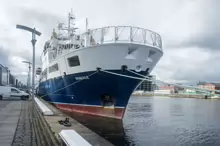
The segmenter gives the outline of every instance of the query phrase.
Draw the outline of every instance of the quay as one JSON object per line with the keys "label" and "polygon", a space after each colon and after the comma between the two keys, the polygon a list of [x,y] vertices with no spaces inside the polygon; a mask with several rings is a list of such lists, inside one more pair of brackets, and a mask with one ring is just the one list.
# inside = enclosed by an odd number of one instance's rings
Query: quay
{"label": "quay", "polygon": [[[0,100],[0,146],[21,146],[19,145],[27,146],[63,146],[70,145],[68,146],[83,145],[81,146],[88,145],[99,146],[103,145],[108,146],[112,146],[112,144],[106,140],[73,119],[60,111],[48,103],[47,103],[42,100],[40,100],[43,104],[47,106],[53,113],[53,115],[49,115],[42,113],[42,112],[35,100],[26,100],[10,99],[6,100],[2,99],[4,100]],[[69,137],[73,141],[67,144],[68,140],[63,139],[62,134],[65,130],[69,133],[73,133],[72,135],[68,135],[68,139]],[[65,118],[69,118],[69,122],[72,126],[67,127],[58,123],[59,120],[65,120]]]}

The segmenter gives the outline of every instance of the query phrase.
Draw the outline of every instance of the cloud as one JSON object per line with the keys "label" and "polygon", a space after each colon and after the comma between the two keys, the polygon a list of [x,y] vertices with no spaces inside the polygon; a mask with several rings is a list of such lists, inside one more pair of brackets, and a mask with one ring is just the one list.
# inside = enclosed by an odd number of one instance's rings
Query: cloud
{"label": "cloud", "polygon": [[159,62],[156,67],[154,71],[153,69],[153,74],[156,74],[158,78],[168,82],[192,83],[194,83],[198,81],[220,82],[220,76],[219,78],[220,70],[220,55],[218,54],[214,54],[213,52],[209,52],[204,49],[202,49],[198,47],[192,47],[190,48],[184,48],[172,49],[166,50],[166,52],[163,57]]}
{"label": "cloud", "polygon": [[17,23],[18,23],[32,27],[39,27],[43,33],[43,34],[50,35],[53,29],[53,28],[57,27],[57,23],[59,22],[63,22],[64,20],[64,18],[49,12],[42,9],[33,9],[32,7],[28,7],[20,6],[21,7],[16,7],[16,9],[15,10],[11,12],[12,20],[13,21]]}
{"label": "cloud", "polygon": [[1,46],[0,47],[0,63],[4,66],[8,66],[9,64],[8,55],[9,57],[9,55],[6,49]]}
{"label": "cloud", "polygon": [[24,64],[21,62],[26,59],[24,58],[20,57],[23,56],[22,54],[26,53],[24,52],[19,55],[20,54],[15,54],[18,56],[13,56],[16,55],[7,50],[9,49],[2,47],[4,46],[0,46],[0,64],[1,64],[6,67],[8,67],[11,73],[17,78],[19,78],[19,81],[23,81],[21,82],[25,83],[27,78],[28,67]]}
{"label": "cloud", "polygon": [[218,40],[219,39],[220,31],[220,19],[218,16],[220,12],[219,5],[220,5],[220,1],[216,0],[208,0],[210,1],[204,0],[196,0],[192,1],[188,1],[183,5],[181,9],[179,9],[174,17],[172,17],[165,22],[161,27],[161,32],[164,37],[165,42],[165,46],[168,48],[198,47],[202,49],[215,50],[219,50],[220,44]]}
{"label": "cloud", "polygon": [[73,11],[76,15],[76,22],[81,31],[85,29],[85,18],[89,18],[89,27],[92,28],[102,27],[108,25],[133,25],[153,30],[159,33],[162,37],[164,49],[164,55],[156,66],[152,74],[156,74],[161,80],[180,82],[190,82],[200,80],[220,80],[219,76],[220,70],[219,65],[220,55],[219,50],[220,44],[218,40],[220,32],[220,18],[218,17],[220,10],[219,8],[220,4],[219,0],[158,0],[153,1],[147,0],[128,1],[124,0],[93,0],[95,1],[83,0],[79,1],[73,0],[59,1],[49,0],[45,1],[41,0],[20,0],[19,3],[12,0],[1,0],[0,5],[0,45],[4,49],[0,49],[0,63],[8,65],[14,74],[22,77],[27,70],[27,65],[23,64],[22,60],[32,61],[32,47],[30,42],[31,34],[20,30],[16,30],[15,25],[20,24],[26,25],[31,27],[35,27],[42,32],[42,36],[37,37],[36,50],[36,58],[37,66],[40,66],[40,57],[45,41],[49,39],[52,29],[56,27],[58,22],[67,22],[67,14],[72,6]]}
{"label": "cloud", "polygon": [[220,53],[220,44],[219,40],[220,32],[219,34],[215,34],[211,35],[207,34],[201,34],[197,36],[191,38],[178,45],[178,46],[191,47],[199,47],[205,49],[211,50],[214,51],[219,51]]}
{"label": "cloud", "polygon": [[212,0],[204,2],[201,12],[201,13],[203,20],[200,22],[203,27],[198,33],[188,38],[182,45],[187,47],[188,46],[196,46],[202,48],[215,50],[219,51],[220,49],[220,44],[219,40],[220,32],[220,20],[219,15],[220,11],[219,7],[220,5],[220,1],[216,0]]}
{"label": "cloud", "polygon": [[220,45],[219,41],[220,29],[220,19],[218,16],[220,11],[219,7],[220,1],[216,0],[209,0],[211,1],[203,0],[195,0],[193,1],[185,1],[179,9],[169,18],[161,24],[159,30],[161,34],[163,41],[164,51],[164,55],[157,65],[153,73],[157,75],[160,79],[173,82],[183,82],[188,83],[195,82],[200,80],[209,81],[216,81],[220,82],[220,65]]}

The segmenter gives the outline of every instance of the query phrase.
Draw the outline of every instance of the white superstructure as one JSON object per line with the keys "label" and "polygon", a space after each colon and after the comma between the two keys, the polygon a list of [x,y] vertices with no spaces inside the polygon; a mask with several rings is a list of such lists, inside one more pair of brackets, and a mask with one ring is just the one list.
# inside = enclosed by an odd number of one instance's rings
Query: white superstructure
{"label": "white superstructure", "polygon": [[[127,65],[128,68],[132,70],[136,70],[137,72],[144,71],[148,68],[150,73],[154,67],[162,56],[162,44],[160,36],[156,33],[149,30],[137,27],[127,26],[111,26],[95,29],[89,30],[82,34],[75,34],[76,27],[71,27],[72,21],[70,20],[74,20],[73,14],[69,14],[69,26],[65,27],[63,24],[59,24],[58,29],[58,34],[54,30],[50,40],[46,42],[42,56],[42,75],[41,81],[63,75],[64,73],[68,74],[77,73],[96,70],[97,67],[108,70],[116,70],[121,69],[121,65]],[[73,59],[76,63],[73,68],[68,65],[68,58],[76,56]],[[48,70],[46,74],[45,72],[46,68]],[[80,62],[77,64],[77,59]]]}

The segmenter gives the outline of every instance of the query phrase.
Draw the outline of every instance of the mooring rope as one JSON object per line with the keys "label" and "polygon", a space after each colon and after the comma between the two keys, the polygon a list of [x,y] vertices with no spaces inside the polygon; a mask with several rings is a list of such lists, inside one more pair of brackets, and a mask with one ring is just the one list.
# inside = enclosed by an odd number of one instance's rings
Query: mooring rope
{"label": "mooring rope", "polygon": [[[189,88],[195,89],[205,92],[211,91],[214,92],[220,92],[220,90],[215,90],[200,88],[201,87],[189,86],[183,85],[172,83],[167,83],[163,81],[151,79],[150,77],[146,76],[143,75],[138,73],[131,70],[125,69],[128,71],[136,75],[140,76],[141,77],[137,77],[121,74],[105,70],[100,69],[100,70],[93,73],[87,76],[90,77],[99,72],[100,71],[110,74],[114,75],[128,78],[132,79],[141,80],[142,82],[144,81],[148,81],[156,83],[164,84],[173,85],[178,87]],[[78,80],[64,87],[47,94],[46,94],[42,96],[40,96],[40,98],[53,94],[59,91],[76,84],[84,80]]]}
{"label": "mooring rope", "polygon": [[133,71],[127,69],[127,71],[128,71],[135,74],[140,76],[144,78],[141,78],[127,75],[120,74],[104,70],[100,70],[100,71],[114,75],[125,77],[133,79],[135,79],[143,81],[148,81],[157,83],[164,84],[172,85],[185,88],[191,88],[201,90],[204,92],[207,91],[205,92],[209,91],[216,92],[220,92],[220,90],[215,90],[200,88],[201,87],[189,86],[183,85],[172,83],[167,83],[163,81],[157,80],[153,80],[148,77],[147,79],[146,76],[139,74]]}

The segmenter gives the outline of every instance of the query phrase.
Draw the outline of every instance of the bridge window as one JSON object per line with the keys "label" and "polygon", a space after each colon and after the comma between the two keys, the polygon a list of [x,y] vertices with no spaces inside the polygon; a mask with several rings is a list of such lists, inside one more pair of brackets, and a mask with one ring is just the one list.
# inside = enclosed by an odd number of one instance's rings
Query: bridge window
{"label": "bridge window", "polygon": [[58,65],[57,63],[49,67],[49,73],[54,72],[59,70]]}
{"label": "bridge window", "polygon": [[71,57],[67,59],[68,61],[68,63],[70,67],[79,66],[80,64],[79,57],[78,56],[75,56]]}

